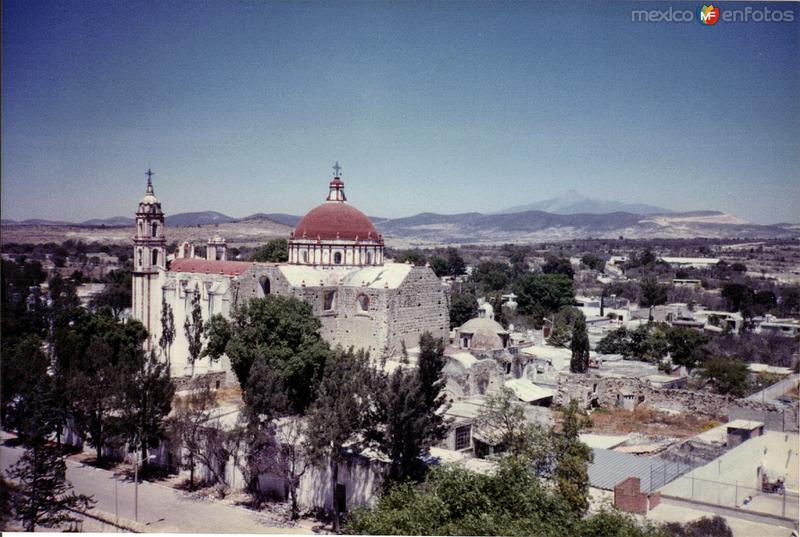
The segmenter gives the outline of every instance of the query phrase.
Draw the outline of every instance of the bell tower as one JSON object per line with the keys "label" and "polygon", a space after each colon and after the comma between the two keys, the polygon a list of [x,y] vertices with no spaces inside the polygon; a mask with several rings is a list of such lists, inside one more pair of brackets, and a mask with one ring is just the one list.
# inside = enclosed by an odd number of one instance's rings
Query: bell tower
{"label": "bell tower", "polygon": [[136,232],[133,239],[134,247],[132,278],[132,317],[142,322],[148,332],[148,338],[145,344],[146,351],[152,350],[154,337],[153,331],[160,319],[160,310],[161,302],[158,283],[161,272],[166,269],[166,239],[164,233],[164,214],[159,200],[155,197],[152,182],[153,172],[148,168],[146,193],[139,203],[136,215]]}

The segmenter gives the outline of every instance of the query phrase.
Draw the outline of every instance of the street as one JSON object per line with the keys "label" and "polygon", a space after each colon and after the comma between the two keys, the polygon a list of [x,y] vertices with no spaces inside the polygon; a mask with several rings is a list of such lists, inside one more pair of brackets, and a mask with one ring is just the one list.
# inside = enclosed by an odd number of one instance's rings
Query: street
{"label": "street", "polygon": [[[157,532],[227,533],[310,533],[309,528],[288,528],[278,527],[275,520],[266,515],[241,507],[232,506],[207,500],[193,498],[181,492],[160,484],[140,482],[138,504],[139,524],[137,530]],[[67,460],[67,478],[72,484],[75,492],[93,496],[96,501],[92,513],[102,512],[109,520],[114,520],[117,506],[119,519],[134,521],[134,483],[121,478],[115,479],[111,472]],[[25,453],[22,448],[0,446],[0,470],[4,473]]]}

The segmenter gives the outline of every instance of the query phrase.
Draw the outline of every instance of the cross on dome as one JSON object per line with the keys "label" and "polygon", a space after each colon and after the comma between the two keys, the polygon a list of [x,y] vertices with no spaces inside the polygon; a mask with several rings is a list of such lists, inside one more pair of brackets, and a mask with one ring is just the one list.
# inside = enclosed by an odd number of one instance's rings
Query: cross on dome
{"label": "cross on dome", "polygon": [[334,171],[334,177],[340,177],[340,173],[341,167],[338,162],[338,160],[337,160],[332,168]]}

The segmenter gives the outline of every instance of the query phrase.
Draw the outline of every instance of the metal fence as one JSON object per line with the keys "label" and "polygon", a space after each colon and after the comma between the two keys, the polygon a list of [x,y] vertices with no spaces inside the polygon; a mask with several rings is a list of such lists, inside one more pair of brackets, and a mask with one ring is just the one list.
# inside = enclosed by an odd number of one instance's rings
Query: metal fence
{"label": "metal fence", "polygon": [[694,477],[690,474],[675,479],[662,491],[663,495],[751,512],[798,520],[800,496],[795,492],[783,490],[779,492],[765,492],[761,489],[743,485],[736,482],[731,483]]}
{"label": "metal fence", "polygon": [[653,491],[658,489],[675,480],[695,468],[679,461],[666,461],[662,464],[653,464],[650,468],[650,482],[648,490]]}

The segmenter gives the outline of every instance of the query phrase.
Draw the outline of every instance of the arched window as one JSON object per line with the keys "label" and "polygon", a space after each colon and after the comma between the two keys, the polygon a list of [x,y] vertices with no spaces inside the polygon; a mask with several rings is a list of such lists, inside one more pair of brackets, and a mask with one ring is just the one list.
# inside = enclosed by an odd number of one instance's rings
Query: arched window
{"label": "arched window", "polygon": [[337,251],[337,252],[334,253],[333,260],[334,264],[338,264],[337,265],[342,263],[342,253]]}
{"label": "arched window", "polygon": [[143,222],[140,220],[138,223],[138,233],[140,236],[144,234],[143,229]]}
{"label": "arched window", "polygon": [[360,312],[367,312],[369,309],[370,301],[369,296],[364,294],[360,294],[357,298],[357,307]]}
{"label": "arched window", "polygon": [[367,258],[366,264],[371,265],[373,261],[371,260],[373,259],[372,252],[368,250],[366,260]]}
{"label": "arched window", "polygon": [[308,253],[307,251],[303,251],[302,254],[302,262],[304,263],[308,263]]}
{"label": "arched window", "polygon": [[270,287],[271,287],[269,278],[266,276],[261,276],[259,279],[259,283],[264,296],[270,294]]}
{"label": "arched window", "polygon": [[154,238],[158,236],[158,224],[153,222],[151,230],[152,232],[152,237],[154,237]]}
{"label": "arched window", "polygon": [[153,266],[157,266],[159,261],[159,252],[157,249],[153,249],[152,252],[152,264]]}
{"label": "arched window", "polygon": [[137,258],[139,267],[142,267],[143,263],[143,252],[141,248],[139,248]]}

